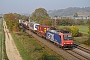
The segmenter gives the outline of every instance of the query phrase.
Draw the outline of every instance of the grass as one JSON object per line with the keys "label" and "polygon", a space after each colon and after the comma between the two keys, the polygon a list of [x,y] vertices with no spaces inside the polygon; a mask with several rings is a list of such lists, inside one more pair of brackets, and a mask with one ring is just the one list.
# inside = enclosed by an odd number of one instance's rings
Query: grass
{"label": "grass", "polygon": [[88,26],[76,26],[79,28],[79,32],[83,33],[84,35],[88,35]]}
{"label": "grass", "polygon": [[7,56],[6,51],[5,40],[5,34],[3,30],[2,33],[2,59],[5,60],[9,60]]}
{"label": "grass", "polygon": [[32,60],[34,59],[30,58],[27,52],[24,48],[22,43],[20,42],[19,38],[17,38],[15,34],[12,34],[14,41],[18,49],[21,56],[22,56],[23,60]]}
{"label": "grass", "polygon": [[0,60],[8,60],[8,58],[6,52],[5,39],[5,34],[3,28],[3,21],[1,17],[0,20],[0,50],[1,48],[0,53]]}
{"label": "grass", "polygon": [[55,59],[64,60],[65,60],[65,59],[61,57],[61,56],[57,54],[46,46],[40,42],[36,39],[32,37],[30,37],[27,33],[23,32],[22,32],[18,34],[12,34],[13,37],[16,45],[19,51],[21,56],[22,56],[23,60],[37,60],[41,58],[43,58],[44,53],[46,55],[48,55],[45,57],[49,56],[51,58],[50,56],[55,56]]}
{"label": "grass", "polygon": [[2,40],[1,42],[2,38],[2,35],[0,33],[0,60],[2,59]]}
{"label": "grass", "polygon": [[74,39],[75,43],[82,44],[88,39],[86,36],[82,36],[84,37],[74,37]]}
{"label": "grass", "polygon": [[0,19],[0,60],[2,59],[2,28],[1,25],[2,27],[1,23],[2,21]]}

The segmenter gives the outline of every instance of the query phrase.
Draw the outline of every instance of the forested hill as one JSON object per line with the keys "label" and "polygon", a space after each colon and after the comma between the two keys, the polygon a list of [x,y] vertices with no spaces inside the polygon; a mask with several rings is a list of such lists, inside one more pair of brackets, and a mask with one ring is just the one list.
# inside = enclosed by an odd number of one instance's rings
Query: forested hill
{"label": "forested hill", "polygon": [[89,15],[90,17],[90,7],[78,8],[80,7],[68,7],[70,8],[63,9],[53,10],[49,10],[48,13],[51,17],[58,16],[73,16],[75,12],[76,13],[77,13],[81,15]]}

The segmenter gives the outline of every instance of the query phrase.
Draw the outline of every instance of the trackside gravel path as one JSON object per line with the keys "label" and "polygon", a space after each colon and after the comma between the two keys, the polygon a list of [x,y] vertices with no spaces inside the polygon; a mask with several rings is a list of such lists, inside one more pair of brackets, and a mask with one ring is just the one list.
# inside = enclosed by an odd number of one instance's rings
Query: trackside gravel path
{"label": "trackside gravel path", "polygon": [[3,23],[4,26],[5,38],[6,51],[7,55],[9,60],[22,60],[22,57],[20,55],[18,49],[17,51],[17,47],[16,47],[11,35],[9,32],[9,30],[7,28],[5,20]]}

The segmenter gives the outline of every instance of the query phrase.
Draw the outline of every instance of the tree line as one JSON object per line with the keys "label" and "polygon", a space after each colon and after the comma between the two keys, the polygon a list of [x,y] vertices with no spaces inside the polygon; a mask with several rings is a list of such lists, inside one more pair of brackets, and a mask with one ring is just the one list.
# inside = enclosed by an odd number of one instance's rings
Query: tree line
{"label": "tree line", "polygon": [[6,22],[8,29],[13,32],[18,32],[19,30],[19,26],[18,28],[19,23],[19,19],[27,20],[29,18],[27,16],[18,14],[16,13],[7,13],[9,14],[4,14],[3,17]]}

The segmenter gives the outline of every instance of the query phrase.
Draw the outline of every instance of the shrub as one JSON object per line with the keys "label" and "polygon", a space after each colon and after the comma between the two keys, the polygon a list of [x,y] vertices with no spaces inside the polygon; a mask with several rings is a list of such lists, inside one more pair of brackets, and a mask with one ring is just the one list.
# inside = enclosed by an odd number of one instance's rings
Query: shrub
{"label": "shrub", "polygon": [[87,28],[89,28],[88,35],[89,35],[88,38],[89,42],[90,40],[90,26]]}
{"label": "shrub", "polygon": [[87,19],[87,24],[90,25],[90,18],[88,21]]}
{"label": "shrub", "polygon": [[61,60],[59,58],[53,55],[50,55],[44,54],[37,60]]}
{"label": "shrub", "polygon": [[79,29],[75,26],[71,26],[71,29],[70,27],[72,35],[75,37],[77,37],[79,32]]}
{"label": "shrub", "polygon": [[88,35],[88,40],[86,41],[85,42],[86,45],[90,45],[90,26],[87,28],[89,28]]}
{"label": "shrub", "polygon": [[62,29],[66,31],[70,31],[69,32],[71,31],[69,27],[63,27]]}

